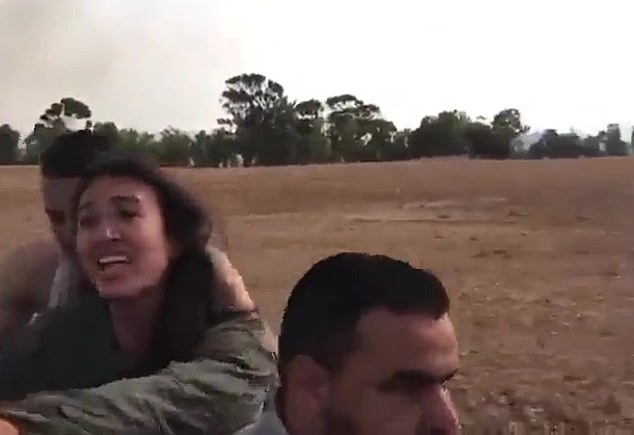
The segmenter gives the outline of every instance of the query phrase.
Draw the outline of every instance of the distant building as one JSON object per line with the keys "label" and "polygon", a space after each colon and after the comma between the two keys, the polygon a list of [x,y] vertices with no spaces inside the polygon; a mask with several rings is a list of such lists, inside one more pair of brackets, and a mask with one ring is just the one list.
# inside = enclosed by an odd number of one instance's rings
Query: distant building
{"label": "distant building", "polygon": [[538,131],[530,133],[521,134],[513,139],[510,144],[510,154],[511,158],[525,158],[529,156],[529,151],[531,146],[537,143],[541,140],[544,133],[543,131]]}
{"label": "distant building", "polygon": [[511,151],[511,158],[568,158],[598,156],[604,153],[605,146],[599,138],[593,138],[597,140],[584,139],[572,129],[570,133],[559,133],[553,129],[544,130],[520,135],[512,140],[510,145]]}

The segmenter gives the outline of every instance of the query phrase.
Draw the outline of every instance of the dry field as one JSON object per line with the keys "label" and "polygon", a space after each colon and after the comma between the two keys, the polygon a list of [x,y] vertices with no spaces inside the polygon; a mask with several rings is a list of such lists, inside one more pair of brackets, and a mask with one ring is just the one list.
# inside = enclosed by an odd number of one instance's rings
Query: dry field
{"label": "dry field", "polygon": [[[634,159],[595,159],[491,162],[445,159],[403,163],[216,170],[177,170],[177,174],[206,195],[225,214],[231,255],[266,316],[276,329],[290,287],[315,260],[340,250],[358,250],[390,254],[435,271],[450,289],[453,303],[452,314],[458,328],[463,368],[451,387],[465,423],[491,418],[519,421],[576,421],[576,433],[583,433],[582,422],[595,424],[595,430],[606,420],[625,428],[634,415],[634,245]],[[0,170],[0,226],[1,254],[16,245],[47,234],[45,218],[41,210],[37,188],[37,171],[33,168],[8,168]]]}

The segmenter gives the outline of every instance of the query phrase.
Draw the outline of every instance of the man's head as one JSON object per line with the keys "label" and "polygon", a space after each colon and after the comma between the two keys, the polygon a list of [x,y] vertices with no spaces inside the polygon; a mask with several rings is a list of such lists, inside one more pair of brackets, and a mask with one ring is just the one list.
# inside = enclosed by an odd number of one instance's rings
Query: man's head
{"label": "man's head", "polygon": [[60,134],[40,155],[39,160],[41,179],[41,188],[45,210],[53,232],[61,248],[67,252],[73,249],[72,231],[70,227],[69,210],[72,198],[79,181],[87,169],[99,154],[110,149],[110,145],[106,137],[94,134],[88,130]]}
{"label": "man's head", "polygon": [[340,435],[416,435],[426,433],[455,433],[457,429],[457,416],[445,384],[458,369],[458,346],[453,326],[448,316],[449,298],[441,282],[430,272],[414,268],[407,263],[384,256],[359,253],[341,253],[318,262],[303,276],[292,291],[284,314],[279,341],[279,368],[282,381],[279,398],[280,412],[292,435]]}

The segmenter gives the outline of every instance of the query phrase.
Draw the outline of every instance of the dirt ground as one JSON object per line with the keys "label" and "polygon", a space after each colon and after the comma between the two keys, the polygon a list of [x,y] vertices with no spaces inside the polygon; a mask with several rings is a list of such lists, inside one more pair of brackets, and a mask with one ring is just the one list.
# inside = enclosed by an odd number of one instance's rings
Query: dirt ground
{"label": "dirt ground", "polygon": [[[310,265],[322,257],[343,250],[358,250],[390,254],[436,272],[449,288],[461,347],[461,373],[450,386],[466,426],[499,422],[570,422],[576,433],[593,433],[611,423],[631,433],[634,419],[634,230],[631,217],[634,212],[634,159],[596,159],[527,161],[469,161],[461,159],[444,159],[402,163],[215,170],[179,169],[176,174],[205,195],[225,216],[231,256],[266,315],[276,330],[290,288]],[[0,169],[0,254],[17,245],[48,234],[39,199],[36,168]]]}

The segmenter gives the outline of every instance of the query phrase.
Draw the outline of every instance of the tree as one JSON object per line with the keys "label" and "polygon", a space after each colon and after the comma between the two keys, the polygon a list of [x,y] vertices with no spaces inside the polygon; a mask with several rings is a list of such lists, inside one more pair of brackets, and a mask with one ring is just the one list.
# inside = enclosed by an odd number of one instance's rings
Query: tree
{"label": "tree", "polygon": [[261,165],[279,165],[296,164],[298,160],[298,154],[297,150],[300,136],[296,129],[297,121],[297,115],[293,103],[288,102],[285,98],[275,107],[265,114],[264,121],[256,131],[259,131],[260,137],[260,149],[257,156],[257,162]]}
{"label": "tree", "polygon": [[436,116],[427,116],[422,119],[418,128],[412,132],[409,142],[411,154],[414,158],[424,157],[458,155],[466,154],[469,149],[469,144],[464,135],[465,129],[470,122],[469,117],[463,112],[454,110],[441,112]]}
{"label": "tree", "polygon": [[151,133],[145,132],[140,132],[134,129],[129,128],[127,129],[122,129],[118,131],[119,143],[116,145],[121,149],[133,151],[152,153],[156,154],[155,147],[156,149],[157,143],[155,137]]}
{"label": "tree", "polygon": [[54,139],[60,134],[64,133],[67,130],[54,127],[48,127],[41,123],[36,123],[33,130],[25,139],[25,146],[26,146],[24,162],[28,164],[37,164],[38,162],[40,152],[53,142]]}
{"label": "tree", "polygon": [[46,147],[59,135],[71,130],[75,130],[76,125],[68,125],[71,124],[84,123],[81,128],[92,128],[90,118],[92,114],[90,108],[84,103],[72,97],[66,97],[61,99],[59,103],[54,103],[41,114],[38,121],[34,126],[32,133],[25,139],[26,147],[26,152],[25,161],[28,163],[37,163],[39,154]]}
{"label": "tree", "polygon": [[296,127],[299,138],[297,146],[297,163],[303,164],[310,163],[322,163],[330,160],[331,154],[330,143],[324,133],[325,122],[323,117],[324,111],[324,105],[319,100],[311,99],[299,103],[295,105],[296,117]]}
{"label": "tree", "polygon": [[362,161],[381,161],[390,159],[394,159],[397,153],[393,145],[394,136],[397,130],[396,126],[390,121],[381,119],[362,120],[361,127],[367,136],[369,134],[369,139],[362,150]]}
{"label": "tree", "polygon": [[236,135],[223,128],[212,130],[212,133],[209,137],[207,154],[208,154],[212,167],[229,167],[233,161],[237,161],[238,145]]}
{"label": "tree", "polygon": [[610,124],[607,126],[606,137],[606,154],[613,156],[624,156],[628,154],[627,149],[627,145],[622,139],[620,127],[618,124]]}
{"label": "tree", "polygon": [[586,137],[582,140],[582,145],[587,156],[597,157],[602,155],[603,153],[601,146],[601,136],[602,135],[598,134],[594,136],[590,135]]}
{"label": "tree", "polygon": [[107,122],[99,123],[99,122],[94,124],[93,128],[93,132],[107,137],[110,144],[116,146],[120,146],[121,140],[118,128],[114,122]]}
{"label": "tree", "polygon": [[411,131],[408,129],[396,131],[392,134],[391,140],[386,143],[380,154],[381,160],[388,161],[398,161],[411,159],[409,147],[409,139],[411,135]]}
{"label": "tree", "polygon": [[469,143],[470,157],[492,158],[497,159],[504,159],[510,157],[510,143],[507,136],[484,122],[479,121],[477,122],[471,122],[466,126],[464,134]]}
{"label": "tree", "polygon": [[330,112],[328,116],[328,134],[332,149],[332,153],[335,160],[350,162],[359,161],[367,158],[368,151],[364,148],[372,138],[372,133],[381,134],[388,126],[372,123],[382,119],[379,106],[372,104],[368,104],[351,94],[344,94],[327,98],[326,103]]}
{"label": "tree", "polygon": [[333,158],[337,161],[355,161],[362,144],[358,137],[358,128],[356,112],[364,103],[354,96],[349,94],[344,94],[328,98],[326,103],[330,111],[328,118],[328,134],[332,149]]}
{"label": "tree", "polygon": [[514,138],[529,131],[529,127],[523,124],[521,120],[521,115],[518,109],[513,108],[509,108],[501,111],[495,115],[491,124],[493,130],[505,137],[510,141]]}
{"label": "tree", "polygon": [[18,160],[19,142],[20,136],[19,132],[15,130],[8,124],[4,124],[0,126],[0,165],[16,164]]}
{"label": "tree", "polygon": [[200,130],[195,136],[190,148],[191,152],[191,157],[193,161],[195,166],[200,167],[204,167],[211,166],[210,158],[208,154],[210,137],[205,130]]}
{"label": "tree", "polygon": [[160,138],[153,149],[161,164],[168,166],[188,166],[190,163],[190,149],[193,142],[191,137],[183,131],[170,126],[160,133]]}
{"label": "tree", "polygon": [[260,74],[242,74],[228,79],[225,83],[227,88],[222,94],[221,101],[223,109],[227,112],[229,118],[219,119],[218,123],[236,135],[237,144],[245,166],[249,166],[255,163],[270,165],[291,163],[296,155],[296,146],[299,138],[295,129],[295,115],[294,106],[284,94],[284,89],[281,84],[271,80]]}
{"label": "tree", "polygon": [[237,144],[235,135],[224,128],[216,128],[209,134],[203,130],[199,131],[195,137],[191,146],[191,156],[196,166],[213,167],[226,167],[230,166],[230,162],[236,157]]}
{"label": "tree", "polygon": [[[54,103],[40,116],[39,120],[47,127],[65,129],[69,128],[69,121],[85,121],[83,128],[91,128],[91,123],[90,118],[92,114],[90,108],[84,103],[72,97],[66,97],[61,99],[59,103]],[[70,127],[75,127],[71,125]]]}

